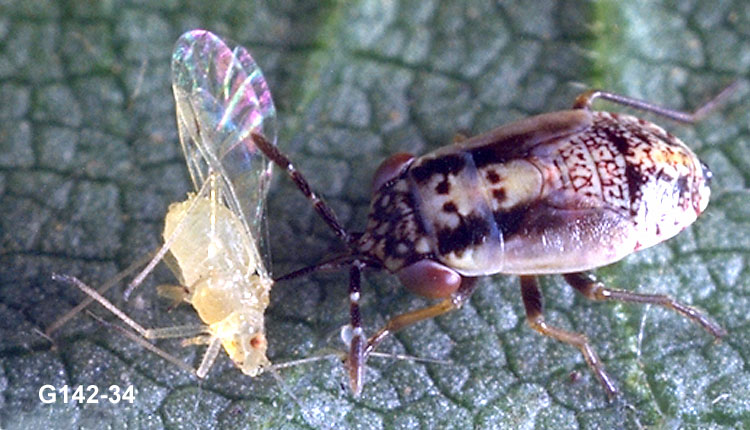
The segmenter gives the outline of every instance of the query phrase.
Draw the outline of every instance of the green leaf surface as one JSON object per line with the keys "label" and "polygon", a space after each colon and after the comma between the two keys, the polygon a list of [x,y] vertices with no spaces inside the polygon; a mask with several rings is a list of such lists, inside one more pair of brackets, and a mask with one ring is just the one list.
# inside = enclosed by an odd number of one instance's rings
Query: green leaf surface
{"label": "green leaf surface", "polygon": [[[749,428],[750,422],[750,112],[747,77],[750,69],[750,6],[745,1],[446,1],[260,2],[248,1],[76,1],[13,0],[0,2],[0,428],[265,428],[460,429]],[[679,315],[652,307],[586,302],[556,277],[543,277],[548,322],[587,334],[621,389],[622,395],[611,404],[576,349],[536,335],[526,324],[516,276],[488,276],[465,309],[411,327],[384,343],[380,351],[446,361],[432,364],[393,358],[371,358],[363,395],[356,400],[348,393],[342,364],[334,358],[280,370],[281,385],[271,374],[252,379],[241,374],[224,355],[201,382],[83,313],[53,335],[52,343],[38,333],[85,297],[76,288],[51,281],[52,272],[73,274],[96,286],[159,246],[163,217],[169,203],[182,200],[191,187],[177,139],[169,70],[172,46],[181,32],[201,26],[246,45],[265,72],[279,109],[282,147],[353,231],[364,227],[372,175],[382,159],[400,150],[420,154],[450,143],[455,133],[475,134],[529,115],[568,108],[582,89],[599,87],[677,109],[693,109],[735,79],[741,83],[727,105],[697,126],[682,126],[649,116],[686,141],[714,171],[712,203],[706,213],[680,236],[596,272],[608,285],[646,292],[665,293],[706,310],[730,332],[721,344]],[[347,274],[331,272],[276,285],[267,317],[270,358],[277,363],[343,349],[338,330],[348,321]],[[287,178],[277,177],[268,204],[274,273],[280,274],[316,262],[342,248]],[[168,312],[169,303],[155,294],[155,285],[174,281],[166,268],[160,266],[129,302],[122,301],[122,285],[107,296],[145,326],[160,327],[197,321],[188,305]],[[429,303],[403,290],[392,275],[367,272],[362,302],[365,328],[372,333],[391,316]],[[41,403],[38,390],[44,385],[135,386],[134,404]],[[203,350],[166,340],[157,344],[195,367]],[[91,307],[98,315],[114,320],[104,309]],[[625,110],[602,102],[600,109]]]}

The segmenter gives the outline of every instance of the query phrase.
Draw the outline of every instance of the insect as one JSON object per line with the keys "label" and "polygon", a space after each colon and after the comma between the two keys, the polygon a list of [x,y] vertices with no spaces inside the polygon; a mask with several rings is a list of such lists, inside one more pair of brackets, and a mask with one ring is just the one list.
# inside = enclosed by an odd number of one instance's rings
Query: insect
{"label": "insect", "polygon": [[[711,172],[680,139],[652,123],[630,115],[594,110],[591,102],[599,98],[682,122],[695,123],[730,95],[735,85],[731,85],[694,113],[675,111],[602,90],[581,93],[571,109],[527,118],[470,138],[459,138],[454,144],[419,157],[399,152],[383,162],[376,172],[367,224],[364,232],[348,233],[288,158],[262,136],[255,136],[259,148],[288,174],[326,223],[348,247],[342,255],[275,279],[289,279],[322,269],[349,268],[350,336],[347,364],[351,389],[358,396],[364,383],[364,365],[369,355],[390,333],[461,307],[476,289],[477,277],[498,274],[519,275],[527,322],[535,331],[578,348],[611,399],[618,389],[585,335],[549,325],[543,317],[543,299],[537,275],[559,274],[587,299],[652,304],[668,308],[698,323],[718,339],[727,331],[698,310],[663,295],[645,294],[609,288],[585,272],[617,261],[630,254],[669,239],[694,222],[709,203]],[[442,299],[439,303],[392,317],[378,332],[366,338],[360,318],[361,272],[366,267],[393,272],[405,287],[426,298]]]}
{"label": "insect", "polygon": [[[185,337],[187,343],[209,345],[195,374],[200,378],[206,375],[222,347],[240,370],[251,377],[261,373],[270,363],[266,355],[267,344],[264,325],[264,312],[269,303],[269,293],[273,282],[264,262],[264,202],[272,172],[272,163],[261,154],[255,145],[252,135],[263,135],[265,144],[274,145],[276,138],[275,108],[266,82],[258,66],[246,50],[240,47],[231,48],[215,35],[202,29],[184,33],[177,42],[172,59],[172,79],[180,141],[195,190],[186,200],[169,206],[163,232],[164,244],[130,283],[125,294],[129,295],[163,259],[179,281],[179,286],[161,286],[159,294],[192,304],[203,325],[146,329],[117,308],[99,292],[70,275],[54,275],[55,279],[75,285],[112,312],[146,339]],[[172,361],[177,359],[158,349],[159,354]],[[141,340],[148,349],[151,343]]]}

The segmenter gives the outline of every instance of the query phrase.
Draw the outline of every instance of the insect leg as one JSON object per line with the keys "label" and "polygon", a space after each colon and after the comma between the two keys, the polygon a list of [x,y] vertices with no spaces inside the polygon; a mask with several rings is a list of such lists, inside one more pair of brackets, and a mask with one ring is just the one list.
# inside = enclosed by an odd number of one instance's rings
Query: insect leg
{"label": "insect leg", "polygon": [[[147,263],[152,259],[154,254],[151,253],[136,261],[104,283],[97,291],[101,296],[122,280],[134,272],[140,267]],[[96,300],[90,296],[56,320],[45,330],[45,333],[48,337],[94,301]]]}
{"label": "insect leg", "polygon": [[424,320],[433,318],[451,311],[462,307],[468,300],[476,289],[478,278],[472,278],[464,277],[458,290],[448,298],[441,301],[434,305],[401,314],[391,318],[381,329],[369,338],[364,352],[365,356],[369,356],[386,337],[404,328]]}
{"label": "insect leg", "polygon": [[590,90],[583,93],[576,98],[573,107],[575,109],[591,109],[592,102],[597,98],[601,98],[622,105],[652,113],[677,121],[687,123],[694,123],[701,120],[724,102],[733,94],[739,84],[739,81],[735,81],[724,89],[710,100],[692,112],[674,110],[655,105],[643,100],[636,99],[621,95],[600,90]]}
{"label": "insect leg", "polygon": [[[73,276],[53,274],[53,280],[73,284],[116,316],[127,325],[140,334],[141,338],[126,329],[115,325],[123,333],[143,346],[172,362],[179,361],[174,357],[145,341],[144,339],[155,339],[188,337],[200,335],[211,334],[208,325],[189,325],[146,329],[127,315],[97,291]],[[219,339],[212,336],[208,342],[209,346],[203,357],[200,367],[196,370],[190,369],[190,371],[200,378],[204,377],[215,360],[221,344]],[[184,369],[184,364],[179,367]]]}
{"label": "insect leg", "polygon": [[645,294],[622,290],[607,288],[592,275],[585,273],[573,273],[563,275],[567,283],[584,295],[588,299],[599,301],[617,301],[633,303],[651,304],[670,309],[686,317],[699,324],[706,330],[717,338],[721,338],[727,334],[726,330],[694,307],[688,306],[678,302],[669,296],[657,294]]}
{"label": "insect leg", "polygon": [[72,284],[81,290],[119,318],[126,324],[143,336],[148,339],[187,337],[201,334],[209,333],[207,325],[190,325],[147,329],[136,322],[97,291],[73,276],[68,275],[52,274],[53,280]]}
{"label": "insect leg", "polygon": [[351,244],[353,240],[349,233],[344,229],[333,211],[311,188],[308,182],[287,157],[261,135],[253,132],[252,137],[257,147],[270,159],[282,169],[283,169],[299,189],[311,203],[319,215],[335,233],[340,238],[347,244]]}
{"label": "insect leg", "polygon": [[111,324],[100,317],[89,311],[86,311],[89,315],[103,325],[116,330],[144,348],[159,356],[173,364],[179,368],[191,374],[196,374],[196,370],[179,360],[178,358],[147,341],[144,337],[116,324]]}
{"label": "insect leg", "polygon": [[545,321],[543,314],[543,297],[536,276],[520,276],[522,296],[528,323],[533,329],[543,335],[577,347],[583,355],[585,360],[601,383],[611,400],[617,393],[617,389],[609,375],[605,372],[603,363],[590,345],[586,336],[582,334],[568,331],[555,327],[549,326]]}
{"label": "insect leg", "polygon": [[360,262],[356,261],[351,264],[350,271],[349,298],[350,300],[350,327],[352,332],[348,357],[346,364],[349,372],[350,384],[351,389],[355,397],[360,394],[364,383],[364,364],[366,360],[365,339],[363,329],[361,325],[361,316],[359,306],[359,302],[361,294],[361,271],[362,267]]}
{"label": "insect leg", "polygon": [[222,346],[221,339],[218,337],[212,337],[204,354],[200,364],[198,368],[195,372],[198,378],[203,378],[205,377],[217,358]]}
{"label": "insect leg", "polygon": [[[137,276],[132,279],[122,295],[127,301],[132,293],[154,269],[159,262],[162,261],[174,242],[185,226],[185,223],[179,222],[172,233],[169,238],[165,238],[163,245],[158,249],[149,262],[141,271]],[[199,191],[193,199],[186,213],[191,212],[198,202],[200,198],[204,197],[209,190],[209,184],[212,182],[208,179],[201,187]]]}

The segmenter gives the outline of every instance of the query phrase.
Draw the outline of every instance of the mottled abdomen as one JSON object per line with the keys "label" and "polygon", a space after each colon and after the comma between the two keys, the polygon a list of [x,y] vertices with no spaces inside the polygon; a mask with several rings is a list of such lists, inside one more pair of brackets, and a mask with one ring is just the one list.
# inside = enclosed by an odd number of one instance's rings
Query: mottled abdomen
{"label": "mottled abdomen", "polygon": [[394,271],[422,258],[434,258],[468,277],[496,273],[533,274],[577,272],[609,264],[636,250],[653,245],[673,236],[693,222],[708,203],[707,172],[695,155],[678,139],[652,123],[627,115],[576,109],[537,116],[504,126],[451,147],[446,147],[417,159],[397,178],[376,191],[367,231],[363,237],[368,249]]}

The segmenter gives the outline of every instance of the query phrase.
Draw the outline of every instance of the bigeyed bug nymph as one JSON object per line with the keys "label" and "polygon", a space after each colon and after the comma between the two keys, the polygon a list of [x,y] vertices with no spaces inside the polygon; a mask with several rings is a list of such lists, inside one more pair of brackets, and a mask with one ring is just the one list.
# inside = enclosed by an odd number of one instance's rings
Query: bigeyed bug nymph
{"label": "bigeyed bug nymph", "polygon": [[[615,262],[632,253],[671,238],[696,220],[708,203],[711,172],[682,141],[651,122],[628,115],[593,110],[591,105],[596,97],[686,123],[696,122],[732,93],[733,84],[693,113],[674,111],[631,98],[602,91],[589,91],[579,96],[570,110],[539,115],[512,123],[474,137],[457,139],[455,143],[418,158],[401,152],[384,161],[375,174],[368,223],[363,233],[350,233],[341,226],[332,210],[317,196],[287,158],[261,136],[256,136],[258,147],[288,174],[318,213],[347,246],[345,254],[281,277],[276,281],[297,277],[317,270],[349,267],[350,341],[347,361],[351,390],[359,395],[364,381],[364,365],[369,355],[389,334],[420,321],[460,308],[475,291],[477,277],[501,273],[519,275],[527,322],[537,332],[577,347],[611,399],[618,389],[584,335],[548,325],[543,316],[542,296],[537,275],[559,274],[587,299],[652,304],[671,309],[701,325],[718,339],[727,332],[700,311],[663,295],[644,294],[608,288],[585,272]],[[359,308],[361,271],[365,266],[395,273],[405,287],[427,298],[443,299],[436,304],[396,316],[368,339],[362,327]]]}

